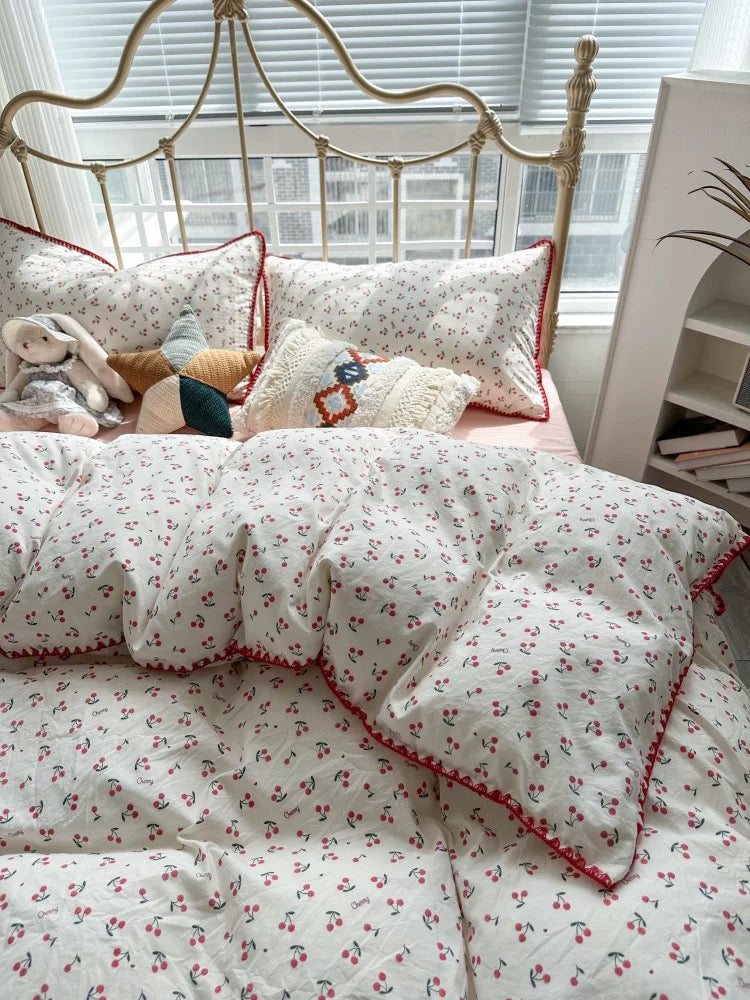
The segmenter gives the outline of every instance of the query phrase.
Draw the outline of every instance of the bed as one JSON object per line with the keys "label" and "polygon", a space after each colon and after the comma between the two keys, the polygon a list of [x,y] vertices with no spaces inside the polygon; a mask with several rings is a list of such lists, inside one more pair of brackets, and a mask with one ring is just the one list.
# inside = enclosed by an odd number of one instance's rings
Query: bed
{"label": "bed", "polygon": [[[123,424],[92,439],[30,430],[0,434],[0,915],[2,995],[36,1000],[223,996],[248,1000],[379,996],[526,1000],[531,997],[735,998],[750,988],[750,815],[750,695],[738,678],[720,623],[722,605],[712,586],[750,539],[726,512],[581,465],[548,372],[572,200],[580,162],[596,44],[587,37],[577,47],[566,128],[553,154],[527,154],[507,144],[497,119],[473,92],[445,84],[477,111],[477,125],[466,141],[475,166],[484,144],[557,169],[559,189],[552,243],[533,252],[546,294],[535,298],[528,379],[502,402],[491,364],[478,364],[483,406],[467,409],[450,435],[412,427],[294,427],[228,436],[132,433],[141,410],[128,404]],[[39,230],[7,225],[19,266],[39,268],[50,253],[56,282],[35,278],[23,292],[35,312],[70,305],[67,272],[117,296],[134,275],[46,236],[28,157],[54,155],[30,148],[14,131],[15,114],[28,102],[50,100],[69,107],[103,105],[124,81],[133,54],[150,23],[175,0],[156,0],[136,24],[112,88],[87,102],[37,93],[19,95],[0,114],[0,142],[20,160]],[[255,238],[253,293],[243,272],[231,295],[242,316],[233,328],[215,290],[193,284],[192,299],[223,332],[216,346],[246,348],[249,323],[257,346],[274,351],[273,326],[292,300],[324,329],[341,273],[312,265],[284,298],[277,293],[283,270],[265,269],[260,238]],[[135,330],[112,319],[108,349],[149,350],[174,317],[143,312]],[[306,0],[290,0],[334,48],[355,83],[381,100],[409,103],[425,94],[379,92],[360,76],[331,27]],[[214,0],[216,36],[228,32],[236,71],[239,32],[254,53],[244,3]],[[250,245],[243,236],[211,259],[211,272],[235,280]],[[208,256],[159,263],[146,289],[182,280]],[[360,309],[354,361],[364,366],[377,348]],[[175,146],[190,121],[161,144],[181,213]],[[319,155],[322,212],[329,141],[308,129]],[[466,264],[457,265],[463,294],[472,269],[470,212]],[[397,218],[402,160],[389,162]],[[110,165],[93,165],[107,207]],[[449,345],[433,363],[457,363],[462,345]],[[306,290],[331,278],[325,296],[305,300]],[[96,327],[96,302],[80,314]],[[343,304],[338,327],[355,327]]]}

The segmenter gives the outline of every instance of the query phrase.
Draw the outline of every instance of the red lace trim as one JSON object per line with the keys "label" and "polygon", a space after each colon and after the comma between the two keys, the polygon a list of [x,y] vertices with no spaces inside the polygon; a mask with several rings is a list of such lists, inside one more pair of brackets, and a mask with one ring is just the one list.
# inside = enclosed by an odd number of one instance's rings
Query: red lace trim
{"label": "red lace trim", "polygon": [[350,701],[346,695],[339,691],[332,676],[334,670],[320,654],[319,666],[329,688],[345,708],[359,719],[366,731],[381,744],[413,763],[419,765],[496,803],[505,806],[521,824],[564,858],[575,868],[607,888],[612,888],[615,884],[609,875],[597,866],[587,864],[584,858],[574,852],[572,848],[561,845],[558,838],[552,837],[549,830],[535,824],[533,819],[525,814],[519,804],[509,793],[487,787],[456,771],[447,769],[430,755],[423,756],[381,733],[368,722],[365,712]]}
{"label": "red lace trim", "polygon": [[114,271],[118,270],[116,266],[104,258],[89,249],[83,248],[59,238],[51,236],[38,230],[28,227],[22,225],[6,218],[0,217],[0,224],[4,224],[21,232],[38,237],[38,238],[64,247],[71,250],[92,258],[104,264],[109,267]]}
{"label": "red lace trim", "polygon": [[[455,770],[450,770],[430,755],[423,756],[385,735],[371,725],[364,710],[355,705],[335,684],[333,668],[321,653],[304,661],[290,663],[281,658],[258,652],[233,641],[221,652],[212,657],[199,660],[187,667],[175,667],[160,663],[135,663],[137,667],[163,670],[183,675],[212,664],[242,658],[286,669],[299,670],[317,663],[329,688],[346,710],[359,719],[365,730],[378,742],[406,759],[509,809],[522,825],[570,863],[575,868],[606,888],[613,888],[617,883],[598,866],[589,864],[571,848],[564,845],[544,827],[536,824],[532,818],[524,813],[520,805],[509,793],[490,788]],[[645,801],[660,748],[675,702],[693,660],[692,656],[681,671],[678,681],[674,683],[669,703],[660,713],[661,726],[647,753],[648,764],[640,784],[637,836],[643,831]],[[750,548],[750,535],[746,535],[711,567],[705,578],[692,589],[690,596],[692,601],[716,582],[727,567],[746,549]],[[14,652],[1,655],[11,659],[25,657],[43,659],[52,656],[69,656],[85,654],[123,644],[124,640],[110,640],[95,647]]]}

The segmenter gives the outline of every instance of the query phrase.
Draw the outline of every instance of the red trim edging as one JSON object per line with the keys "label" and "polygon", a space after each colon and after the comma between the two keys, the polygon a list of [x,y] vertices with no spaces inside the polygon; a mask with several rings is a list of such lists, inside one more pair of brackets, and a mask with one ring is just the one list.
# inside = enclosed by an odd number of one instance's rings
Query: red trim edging
{"label": "red trim edging", "polygon": [[583,857],[574,853],[572,848],[561,845],[556,837],[550,837],[550,831],[535,824],[533,819],[525,814],[520,805],[509,793],[488,789],[483,783],[476,783],[470,778],[455,771],[450,771],[431,756],[420,757],[418,753],[382,734],[369,723],[364,711],[353,704],[346,695],[339,691],[331,675],[334,671],[321,653],[318,664],[330,690],[347,710],[358,718],[365,730],[379,743],[413,763],[417,764],[498,804],[506,807],[523,826],[568,861],[574,867],[606,888],[612,888],[616,883],[601,869],[594,865],[588,865]]}
{"label": "red trim edging", "polygon": [[[247,349],[252,350],[258,292],[261,282],[265,282],[265,260],[267,255],[265,237],[261,231],[250,231],[220,244],[195,250],[181,251],[161,256],[158,260],[197,255],[221,250],[249,237],[256,237],[259,244],[258,269],[253,288],[252,298],[248,320],[248,329],[246,343]],[[94,259],[106,265],[114,272],[120,271],[114,264],[94,252],[32,228],[24,226],[0,216],[0,224],[5,224],[19,231],[60,246]],[[144,261],[124,270],[132,270],[154,263],[154,261]],[[264,338],[267,346],[268,336],[268,314],[266,313]]]}
{"label": "red trim edging", "polygon": [[39,239],[62,246],[73,251],[92,258],[106,265],[116,272],[118,269],[114,264],[89,249],[80,247],[65,240],[51,236],[36,229],[22,225],[6,218],[0,216],[0,224],[5,224],[21,232],[38,237]]}

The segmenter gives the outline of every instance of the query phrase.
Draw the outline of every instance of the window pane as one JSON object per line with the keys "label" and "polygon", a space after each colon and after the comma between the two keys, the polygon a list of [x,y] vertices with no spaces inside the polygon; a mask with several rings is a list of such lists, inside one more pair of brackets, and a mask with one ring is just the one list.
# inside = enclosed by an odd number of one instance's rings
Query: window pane
{"label": "window pane", "polygon": [[364,265],[370,263],[368,253],[356,254],[358,253],[346,253],[334,251],[329,254],[329,260],[334,263],[348,265]]}
{"label": "window pane", "polygon": [[406,206],[404,212],[406,241],[423,241],[453,239],[461,239],[460,209],[443,208],[416,208]]}
{"label": "window pane", "polygon": [[440,248],[432,249],[411,248],[407,247],[402,257],[407,260],[417,260],[421,259],[428,260],[448,260],[455,259],[462,254],[457,250]]}
{"label": "window pane", "polygon": [[328,238],[330,242],[352,242],[356,243],[368,241],[369,235],[369,216],[367,210],[346,210],[342,211],[328,211],[327,216],[327,222]]}
{"label": "window pane", "polygon": [[376,238],[378,242],[391,242],[393,237],[393,214],[392,209],[377,208],[376,213],[376,227],[377,233]]}
{"label": "window pane", "polygon": [[[245,203],[245,194],[241,160],[228,158],[199,158],[188,159],[176,158],[176,164],[181,198],[183,202],[202,203]],[[251,190],[253,201],[266,201],[266,190],[262,159],[252,157],[249,161],[250,167]],[[174,201],[168,165],[165,160],[159,159],[158,166],[162,201]]]}
{"label": "window pane", "polygon": [[[400,256],[406,257],[458,259],[464,252],[472,157],[464,153],[404,170],[401,187]],[[387,167],[350,162],[333,155],[326,160],[327,232],[330,259],[389,260],[393,236],[392,177]],[[265,234],[269,251],[319,258],[322,252],[322,222],[319,209],[319,162],[316,156],[276,157],[251,157],[250,165],[255,227]],[[176,160],[188,244],[191,249],[225,243],[248,230],[241,159],[234,157],[193,157]],[[112,175],[111,196],[126,225],[124,252],[140,250],[146,258],[180,249],[181,239],[167,160],[160,159]],[[477,256],[490,254],[494,245],[501,158],[497,153],[488,150],[478,160],[477,185],[472,251]],[[111,243],[103,214],[100,210],[104,239]]]}
{"label": "window pane", "polygon": [[[493,209],[475,208],[472,238],[472,256],[477,256],[478,245],[488,244],[491,253],[494,244],[494,240],[497,217],[497,210],[494,206]],[[460,238],[465,240],[466,227],[468,219],[468,213],[465,207],[461,213],[460,230]]]}
{"label": "window pane", "polygon": [[[132,212],[119,211],[115,209],[113,213],[114,223],[122,252],[137,253],[142,246],[141,232],[139,228],[137,215]],[[105,256],[114,260],[114,244],[106,214],[103,210],[96,209],[95,213],[98,225],[100,237]]]}
{"label": "window pane", "polygon": [[[242,234],[247,228],[246,212],[232,211],[184,210],[187,238],[189,244],[199,243],[209,245],[214,245],[227,242]],[[175,216],[175,223],[170,232],[170,244],[181,246],[179,227]]]}
{"label": "window pane", "polygon": [[[644,155],[634,153],[599,154],[584,154],[580,180],[576,190],[562,287],[564,291],[618,291],[643,171]],[[538,167],[525,167],[524,172],[516,247],[520,249],[550,235],[556,196],[556,177],[551,169]]]}
{"label": "window pane", "polygon": [[279,234],[279,240],[281,244],[313,244],[313,217],[311,212],[297,211],[298,212],[285,211],[277,213],[277,218]]}
{"label": "window pane", "polygon": [[302,157],[295,158],[273,158],[273,175],[274,193],[276,203],[293,202],[309,202],[318,200],[317,165],[317,159]]}
{"label": "window pane", "polygon": [[[108,194],[112,205],[127,205],[145,201],[138,180],[136,168],[129,167],[118,170],[111,170],[107,172],[106,178]],[[89,188],[95,205],[103,205],[103,200],[100,186],[93,173],[87,172]]]}
{"label": "window pane", "polygon": [[[405,200],[445,200],[468,199],[470,187],[471,163],[472,158],[470,154],[456,154],[432,163],[418,165],[404,170],[402,177],[402,192]],[[496,200],[498,192],[500,156],[491,152],[481,155],[478,162],[476,200]]]}
{"label": "window pane", "polygon": [[351,162],[341,157],[331,156],[326,159],[326,197],[328,201],[333,203],[340,202],[369,201],[369,175],[367,165]]}

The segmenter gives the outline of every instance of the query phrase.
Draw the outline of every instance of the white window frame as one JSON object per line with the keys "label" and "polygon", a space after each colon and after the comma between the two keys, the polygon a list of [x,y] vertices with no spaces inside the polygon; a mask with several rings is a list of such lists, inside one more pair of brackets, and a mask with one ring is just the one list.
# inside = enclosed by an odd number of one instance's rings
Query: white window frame
{"label": "white window frame", "polygon": [[[349,116],[326,116],[324,126],[317,120],[314,128],[325,131],[334,143],[374,155],[416,155],[453,145],[465,137],[471,127],[456,114],[447,119],[426,115],[405,122],[379,115],[368,117],[366,124]],[[161,137],[174,130],[171,122],[149,121],[114,123],[79,121],[76,128],[84,160],[121,160],[156,145]],[[315,156],[309,140],[295,128],[265,119],[246,120],[249,156],[276,157]],[[504,156],[500,177],[498,212],[493,253],[502,254],[514,250],[520,210],[523,164]],[[198,119],[179,142],[178,157],[238,157],[237,124],[231,121]],[[562,293],[560,301],[561,328],[611,325],[617,298],[617,292]],[[587,128],[586,153],[643,153],[647,147],[650,124],[621,126],[593,125]],[[561,126],[524,126],[510,122],[504,126],[504,135],[513,143],[531,152],[546,152],[558,145]],[[244,212],[242,205],[206,202],[206,210]],[[277,239],[275,211],[270,212],[270,241]],[[334,244],[339,252],[354,251],[358,244]],[[266,160],[266,186],[271,198],[270,160]],[[310,246],[288,247],[290,253],[310,251]],[[345,204],[355,210],[364,205],[356,201]],[[494,207],[494,203],[477,202],[477,208]],[[284,211],[284,203],[279,203],[274,210]],[[161,193],[156,192],[157,206]]]}

